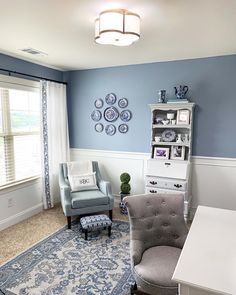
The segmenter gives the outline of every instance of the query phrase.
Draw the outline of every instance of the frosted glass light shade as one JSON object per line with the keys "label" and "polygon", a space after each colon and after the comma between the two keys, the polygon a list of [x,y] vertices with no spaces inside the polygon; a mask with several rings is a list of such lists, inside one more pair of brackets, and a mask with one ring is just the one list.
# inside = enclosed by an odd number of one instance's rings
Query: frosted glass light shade
{"label": "frosted glass light shade", "polygon": [[95,21],[95,42],[99,44],[106,44],[120,46],[126,46],[130,45],[136,41],[140,38],[140,19],[139,15],[130,12],[126,10],[111,10],[100,13],[99,17]]}

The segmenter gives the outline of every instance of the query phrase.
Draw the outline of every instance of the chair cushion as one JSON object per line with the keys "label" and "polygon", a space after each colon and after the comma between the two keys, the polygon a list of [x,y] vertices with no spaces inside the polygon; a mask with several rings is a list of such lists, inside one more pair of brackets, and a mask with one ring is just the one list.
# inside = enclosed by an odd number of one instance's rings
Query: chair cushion
{"label": "chair cushion", "polygon": [[171,280],[179,257],[181,252],[181,249],[173,247],[167,246],[159,246],[153,247],[148,249],[144,252],[140,263],[134,267],[135,274],[139,276],[143,280],[151,284],[164,287],[176,287],[178,284]]}
{"label": "chair cushion", "polygon": [[93,191],[89,191],[73,192],[71,193],[72,201],[72,208],[75,209],[89,207],[107,205],[109,204],[109,198],[108,196],[103,194],[101,191],[97,190],[91,190]]}

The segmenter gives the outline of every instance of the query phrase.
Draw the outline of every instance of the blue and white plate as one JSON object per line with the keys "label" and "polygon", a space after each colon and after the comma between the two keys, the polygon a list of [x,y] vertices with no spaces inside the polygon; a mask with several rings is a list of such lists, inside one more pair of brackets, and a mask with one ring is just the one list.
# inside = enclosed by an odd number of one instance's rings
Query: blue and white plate
{"label": "blue and white plate", "polygon": [[105,129],[106,134],[110,136],[114,135],[116,132],[116,127],[112,124],[110,124],[106,126]]}
{"label": "blue and white plate", "polygon": [[127,133],[128,129],[128,125],[126,124],[120,124],[118,128],[119,132],[122,133]]}
{"label": "blue and white plate", "polygon": [[108,107],[110,108],[106,108],[104,112],[104,116],[105,120],[109,122],[113,122],[116,121],[119,116],[119,114],[118,110],[114,107]]}
{"label": "blue and white plate", "polygon": [[104,127],[102,123],[97,123],[94,128],[95,128],[95,131],[100,133],[101,132],[103,131]]}
{"label": "blue and white plate", "polygon": [[119,98],[118,105],[120,108],[126,108],[128,105],[128,100],[125,98],[121,98],[120,100]]}
{"label": "blue and white plate", "polygon": [[176,136],[176,132],[174,130],[170,129],[167,129],[163,131],[161,135],[162,141],[165,142],[171,142],[175,140]]}
{"label": "blue and white plate", "polygon": [[130,110],[125,110],[120,113],[120,117],[122,121],[126,122],[130,121],[131,117],[132,119],[132,114]]}
{"label": "blue and white plate", "polygon": [[94,110],[91,115],[92,120],[97,121],[99,121],[102,117],[102,113],[98,110]]}
{"label": "blue and white plate", "polygon": [[94,104],[96,108],[100,109],[101,108],[102,108],[104,103],[102,99],[100,98],[96,100],[95,100]]}
{"label": "blue and white plate", "polygon": [[116,101],[116,95],[114,93],[110,93],[106,95],[105,100],[108,105],[113,105]]}

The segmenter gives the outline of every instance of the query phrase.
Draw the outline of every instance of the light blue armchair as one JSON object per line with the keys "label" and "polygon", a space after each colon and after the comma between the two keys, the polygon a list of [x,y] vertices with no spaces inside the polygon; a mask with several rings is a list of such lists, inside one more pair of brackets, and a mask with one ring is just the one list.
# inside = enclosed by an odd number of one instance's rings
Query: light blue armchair
{"label": "light blue armchair", "polygon": [[114,198],[111,191],[111,186],[109,182],[102,180],[97,161],[93,161],[92,164],[93,168],[93,172],[96,172],[96,180],[99,190],[89,190],[85,191],[71,192],[71,190],[68,178],[68,171],[66,162],[59,165],[59,177],[60,195],[63,211],[67,219],[69,230],[71,227],[71,217],[78,215],[94,213],[109,210],[109,216],[112,221],[112,210],[114,206]]}

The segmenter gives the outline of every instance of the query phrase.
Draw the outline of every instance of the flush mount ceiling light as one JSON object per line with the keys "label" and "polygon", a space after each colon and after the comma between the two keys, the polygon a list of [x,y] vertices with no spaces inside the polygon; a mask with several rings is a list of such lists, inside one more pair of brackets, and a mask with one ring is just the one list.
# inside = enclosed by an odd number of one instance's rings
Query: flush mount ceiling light
{"label": "flush mount ceiling light", "polygon": [[139,15],[123,9],[117,10],[109,10],[101,12],[99,16],[95,21],[95,42],[99,44],[106,44],[120,46],[126,46],[130,45],[136,41],[140,38],[140,17]]}

